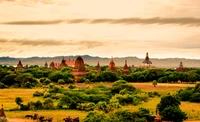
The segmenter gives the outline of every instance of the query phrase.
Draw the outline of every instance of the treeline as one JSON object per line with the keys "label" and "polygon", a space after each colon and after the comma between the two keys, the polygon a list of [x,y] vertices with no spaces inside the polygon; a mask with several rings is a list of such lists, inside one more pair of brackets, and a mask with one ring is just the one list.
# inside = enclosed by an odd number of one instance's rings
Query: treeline
{"label": "treeline", "polygon": [[180,89],[177,94],[178,98],[179,96],[181,100],[184,101],[196,102],[200,102],[200,83],[199,83],[194,86],[196,87],[189,87],[183,90],[184,89]]}
{"label": "treeline", "polygon": [[27,69],[20,69],[16,72],[14,67],[12,67],[0,66],[0,88],[14,87],[16,88],[20,87],[25,88],[40,87],[43,85],[47,85],[51,83],[56,83],[63,84],[70,83],[74,83],[75,80],[73,75],[71,73],[70,75],[71,68],[64,68],[60,70],[58,70],[47,68],[35,66],[31,66]]}
{"label": "treeline", "polygon": [[[171,69],[149,69],[133,68],[135,69],[130,68],[130,74],[128,75],[124,75],[121,73],[122,69],[123,68],[117,67],[118,73],[110,72],[107,71],[108,67],[107,66],[103,66],[101,67],[102,71],[100,73],[96,71],[94,66],[92,66],[86,65],[88,71],[87,75],[81,78],[79,82],[83,83],[102,82],[113,82],[119,80],[125,80],[129,82],[150,82],[154,80],[155,80],[160,83],[175,83],[179,81],[181,82],[190,83],[195,83],[195,82],[200,80],[200,69],[188,69],[188,72],[176,72],[175,70]],[[64,84],[74,83],[75,82],[75,78],[74,77],[70,72],[72,69],[72,67],[63,68],[59,70],[35,66],[31,66],[27,69],[20,69],[16,72],[14,67],[10,67],[2,66],[0,64],[0,88],[15,87],[29,88],[36,87],[40,87],[43,85],[47,85],[51,83]]]}
{"label": "treeline", "polygon": [[[200,69],[188,69],[188,72],[176,72],[175,70],[171,69],[163,69],[159,68],[153,69],[146,69],[137,68],[133,69],[130,69],[130,73],[131,74],[127,75],[120,73],[109,72],[105,70],[100,73],[99,73],[94,70],[90,70],[86,77],[81,78],[80,82],[106,82],[104,81],[110,82],[114,82],[114,81],[122,79],[127,81],[130,82],[150,82],[155,80],[160,83],[176,83],[180,81],[180,82],[191,83],[195,83],[195,82],[200,80]],[[118,69],[119,72],[121,72],[121,69]]]}

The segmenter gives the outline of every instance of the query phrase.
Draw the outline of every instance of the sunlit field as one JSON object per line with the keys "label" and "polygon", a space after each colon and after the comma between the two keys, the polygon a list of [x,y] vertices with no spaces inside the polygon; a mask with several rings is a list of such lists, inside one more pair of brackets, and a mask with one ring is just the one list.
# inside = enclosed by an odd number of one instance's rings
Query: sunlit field
{"label": "sunlit field", "polygon": [[[36,111],[10,111],[9,110],[17,107],[15,100],[16,97],[20,97],[25,101],[22,103],[26,103],[30,101],[42,100],[42,98],[34,97],[33,98],[33,93],[36,91],[41,91],[46,90],[41,88],[33,89],[17,89],[11,88],[9,89],[1,89],[0,92],[0,104],[4,105],[5,112],[8,118],[23,118],[27,114],[33,114]],[[163,83],[165,84],[157,83],[159,84],[155,87],[150,83],[129,83],[131,84],[145,92],[154,91],[156,91],[163,95],[168,93],[172,94],[182,88],[183,89],[189,86],[193,86],[196,84],[171,84]],[[41,110],[36,112],[40,115],[49,116],[54,117],[54,121],[59,122],[65,117],[68,116],[74,117],[75,116],[79,116],[81,121],[84,119],[87,114],[87,112],[74,110]],[[200,103],[182,102],[180,108],[185,112],[188,114],[189,120],[200,120]],[[138,108],[142,107],[150,109],[151,113],[155,115],[156,106],[160,101],[160,97],[157,97],[153,98],[149,98],[149,102],[144,102],[136,106],[130,105],[122,107],[125,109],[131,109],[129,110],[134,111],[138,110]],[[99,85],[99,83],[90,84],[86,84],[78,83],[79,84],[75,84],[80,87],[93,86]],[[100,84],[111,87],[113,85],[110,83],[100,83]],[[64,85],[65,88],[68,85]]]}

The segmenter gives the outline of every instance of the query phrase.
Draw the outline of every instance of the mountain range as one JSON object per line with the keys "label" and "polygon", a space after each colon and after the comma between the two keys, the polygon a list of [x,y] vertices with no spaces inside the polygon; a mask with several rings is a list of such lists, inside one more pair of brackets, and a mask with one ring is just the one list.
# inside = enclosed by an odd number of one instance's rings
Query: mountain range
{"label": "mountain range", "polygon": [[[0,64],[3,65],[11,65],[16,66],[18,62],[18,60],[22,60],[22,62],[25,66],[27,64],[30,65],[35,65],[44,66],[45,62],[49,63],[48,64],[53,61],[57,62],[61,62],[63,58],[63,57],[66,59],[73,59],[75,60],[77,56],[55,56],[57,57],[38,57],[22,58],[4,57],[0,57]],[[200,66],[200,60],[198,59],[194,59],[176,58],[166,58],[164,59],[150,58],[154,66],[161,68],[176,68],[179,66],[180,62],[183,62],[184,67],[195,67],[199,68]],[[135,65],[133,66],[139,67],[144,59],[142,59],[135,57],[117,57],[113,58],[114,61],[116,66],[124,66],[125,62],[126,59],[127,61],[129,66]],[[108,65],[111,59],[111,58],[94,57],[92,56],[86,55],[82,55],[82,59],[83,58],[85,63],[91,65],[96,66],[98,61],[100,61],[99,62],[101,66],[106,65]]]}

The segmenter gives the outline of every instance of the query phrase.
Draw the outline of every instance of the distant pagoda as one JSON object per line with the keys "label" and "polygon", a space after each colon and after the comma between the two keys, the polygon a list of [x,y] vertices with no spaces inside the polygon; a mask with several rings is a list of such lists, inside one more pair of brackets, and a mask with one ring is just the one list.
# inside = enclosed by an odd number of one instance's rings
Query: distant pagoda
{"label": "distant pagoda", "polygon": [[75,65],[71,72],[75,77],[75,81],[78,82],[80,79],[82,77],[86,75],[87,75],[87,70],[86,70],[84,65],[84,61],[80,55],[79,58],[78,56],[75,62]]}
{"label": "distant pagoda", "polygon": [[142,63],[140,67],[143,68],[147,69],[149,68],[153,68],[156,67],[152,65],[152,63],[149,58],[148,52],[147,51],[145,59]]}
{"label": "distant pagoda", "polygon": [[99,63],[98,61],[96,68],[97,72],[101,72],[101,68]]}
{"label": "distant pagoda", "polygon": [[113,58],[112,58],[109,64],[108,71],[113,72],[117,72],[116,67],[115,69],[115,64],[113,60]]}
{"label": "distant pagoda", "polygon": [[125,60],[125,64],[123,68],[122,74],[130,74],[129,68],[127,64],[127,60]]}
{"label": "distant pagoda", "polygon": [[179,67],[175,70],[178,72],[187,72],[187,70],[183,67],[183,63],[181,62],[180,61]]}

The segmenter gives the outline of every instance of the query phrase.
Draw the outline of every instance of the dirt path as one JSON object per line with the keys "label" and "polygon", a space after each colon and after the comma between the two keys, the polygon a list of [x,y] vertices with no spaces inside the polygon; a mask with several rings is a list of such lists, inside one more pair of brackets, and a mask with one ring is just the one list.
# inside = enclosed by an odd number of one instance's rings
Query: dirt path
{"label": "dirt path", "polygon": [[29,119],[30,120],[26,119],[16,118],[11,118],[7,120],[9,121],[7,122],[33,122],[33,120]]}

